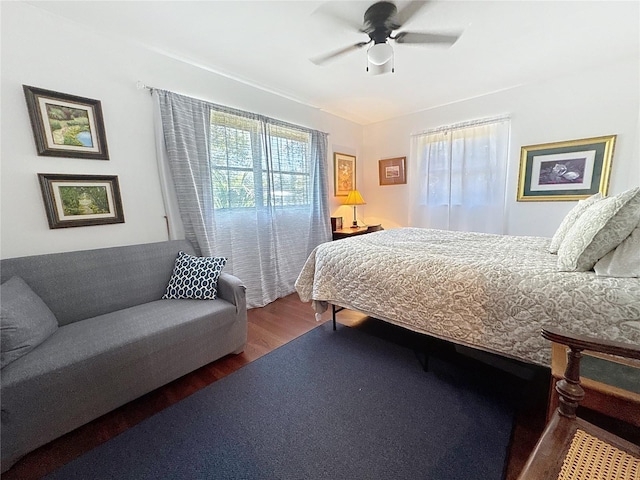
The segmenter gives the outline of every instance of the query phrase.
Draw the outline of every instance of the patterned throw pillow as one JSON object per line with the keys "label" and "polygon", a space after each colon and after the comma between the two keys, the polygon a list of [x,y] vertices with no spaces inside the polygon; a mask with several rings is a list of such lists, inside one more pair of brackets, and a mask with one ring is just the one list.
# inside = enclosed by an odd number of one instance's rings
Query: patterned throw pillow
{"label": "patterned throw pillow", "polygon": [[587,199],[581,200],[567,213],[551,240],[548,251],[553,254],[557,253],[560,246],[566,235],[575,222],[588,208],[590,206],[603,198],[600,192],[588,197]]}
{"label": "patterned throw pillow", "polygon": [[215,299],[217,296],[217,282],[222,270],[226,264],[227,259],[222,257],[199,257],[190,255],[182,251],[180,251],[176,259],[173,273],[162,299]]}
{"label": "patterned throw pillow", "polygon": [[576,221],[567,234],[558,251],[558,270],[563,271],[587,271],[593,268],[597,261],[619,245],[624,240],[628,237],[640,221],[640,187],[636,187],[615,196],[604,199],[590,206]]}

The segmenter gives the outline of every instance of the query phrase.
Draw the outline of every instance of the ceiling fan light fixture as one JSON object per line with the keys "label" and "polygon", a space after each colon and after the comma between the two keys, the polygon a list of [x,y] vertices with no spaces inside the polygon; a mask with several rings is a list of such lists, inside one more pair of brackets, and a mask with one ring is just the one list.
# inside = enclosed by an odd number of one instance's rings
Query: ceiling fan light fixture
{"label": "ceiling fan light fixture", "polygon": [[371,64],[376,65],[383,65],[389,61],[393,56],[393,50],[391,46],[387,43],[377,43],[370,47],[367,53],[368,59]]}
{"label": "ceiling fan light fixture", "polygon": [[396,70],[394,70],[393,59],[381,65],[375,65],[368,61],[367,68],[367,72],[371,75],[380,75],[388,73],[392,73]]}

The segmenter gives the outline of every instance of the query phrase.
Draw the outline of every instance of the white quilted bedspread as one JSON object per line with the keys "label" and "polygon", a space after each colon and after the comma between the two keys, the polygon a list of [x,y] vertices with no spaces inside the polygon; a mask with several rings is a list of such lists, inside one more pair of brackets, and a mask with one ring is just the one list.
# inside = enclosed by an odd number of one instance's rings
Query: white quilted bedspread
{"label": "white quilted bedspread", "polygon": [[542,325],[553,325],[581,334],[636,344],[640,344],[640,279],[597,277],[594,272],[558,272],[557,256],[546,252],[550,239],[539,237],[520,237],[412,228],[403,228],[377,232],[322,244],[311,253],[296,282],[297,293],[304,302],[313,300],[316,311],[321,312],[330,304],[346,307],[407,328],[458,343],[544,366],[550,366],[550,344],[539,335]]}

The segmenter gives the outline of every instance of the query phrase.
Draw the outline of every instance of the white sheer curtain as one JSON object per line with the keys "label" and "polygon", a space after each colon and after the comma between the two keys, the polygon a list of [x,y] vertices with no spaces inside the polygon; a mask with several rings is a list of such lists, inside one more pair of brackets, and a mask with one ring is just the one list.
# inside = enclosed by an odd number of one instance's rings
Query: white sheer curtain
{"label": "white sheer curtain", "polygon": [[172,183],[179,208],[180,220],[169,218],[170,231],[179,231],[182,223],[185,236],[200,249],[202,255],[226,256],[228,260],[225,270],[239,277],[247,286],[247,303],[249,307],[262,306],[295,291],[294,283],[312,249],[319,244],[331,239],[330,216],[328,200],[326,153],[327,149],[326,134],[259,115],[209,103],[161,90],[153,90],[157,105],[158,141],[159,161],[163,166],[165,160],[171,175],[164,184],[166,202],[171,203]]}
{"label": "white sheer curtain", "polygon": [[411,144],[411,161],[417,173],[410,177],[410,209],[409,222],[410,226],[462,231],[471,231],[502,234],[505,230],[504,210],[510,127],[510,118],[505,116],[443,127],[414,135]]}

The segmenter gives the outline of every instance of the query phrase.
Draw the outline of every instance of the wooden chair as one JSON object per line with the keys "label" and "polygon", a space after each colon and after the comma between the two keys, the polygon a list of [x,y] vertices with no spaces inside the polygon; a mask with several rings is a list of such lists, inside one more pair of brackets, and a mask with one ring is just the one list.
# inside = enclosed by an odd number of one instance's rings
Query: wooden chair
{"label": "wooden chair", "polygon": [[[629,359],[604,354],[585,351],[580,361],[580,382],[585,394],[584,398],[580,403],[578,414],[585,409],[625,422],[640,429],[640,362]],[[567,355],[569,348],[563,344],[552,342],[551,384],[547,414],[548,422],[559,405],[559,397],[555,392],[555,385],[563,379],[567,364]]]}
{"label": "wooden chair", "polygon": [[[569,346],[567,364],[563,379],[556,383],[556,390],[559,397],[559,403],[518,479],[523,480],[585,480],[590,479],[640,480],[640,447],[586,421],[576,416],[576,410],[585,394],[580,381],[580,361],[583,350],[622,357],[640,360],[640,346],[596,339],[590,337],[568,334],[552,328],[544,328],[542,334],[547,340]],[[640,416],[640,408],[636,414]]]}

